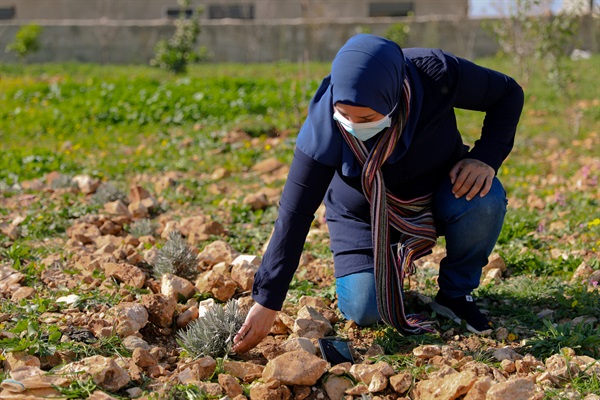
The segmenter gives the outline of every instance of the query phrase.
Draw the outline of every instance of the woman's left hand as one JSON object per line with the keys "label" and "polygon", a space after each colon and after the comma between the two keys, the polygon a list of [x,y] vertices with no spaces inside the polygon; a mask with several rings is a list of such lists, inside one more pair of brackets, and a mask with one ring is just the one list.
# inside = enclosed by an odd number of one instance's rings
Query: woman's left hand
{"label": "woman's left hand", "polygon": [[482,198],[488,193],[492,185],[493,179],[495,176],[495,172],[493,168],[479,160],[466,158],[458,162],[451,170],[449,174],[453,186],[452,191],[456,198],[466,196],[466,200],[472,200],[478,193]]}

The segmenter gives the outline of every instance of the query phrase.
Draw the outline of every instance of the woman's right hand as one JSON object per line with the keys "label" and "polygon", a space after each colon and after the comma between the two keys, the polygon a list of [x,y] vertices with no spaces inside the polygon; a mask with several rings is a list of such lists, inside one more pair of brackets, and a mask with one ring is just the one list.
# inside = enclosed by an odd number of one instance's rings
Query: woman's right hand
{"label": "woman's right hand", "polygon": [[268,335],[272,327],[276,317],[277,311],[265,307],[257,303],[255,303],[251,308],[246,318],[244,323],[234,338],[234,345],[232,350],[237,353],[243,353],[253,348],[264,338]]}

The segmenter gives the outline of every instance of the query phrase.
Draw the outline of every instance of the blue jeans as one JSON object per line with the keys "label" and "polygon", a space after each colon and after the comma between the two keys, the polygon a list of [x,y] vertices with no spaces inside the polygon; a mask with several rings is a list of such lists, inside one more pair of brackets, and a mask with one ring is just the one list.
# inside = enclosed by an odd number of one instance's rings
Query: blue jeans
{"label": "blue jeans", "polygon": [[[490,193],[483,197],[477,196],[468,202],[464,197],[456,199],[451,191],[452,186],[449,179],[441,184],[434,194],[432,209],[438,234],[446,238],[446,256],[440,263],[438,282],[440,291],[450,297],[457,297],[469,294],[479,286],[482,269],[486,264],[499,236],[505,216],[507,203],[506,194],[502,185],[495,177]],[[336,278],[336,290],[338,298],[338,307],[344,316],[362,326],[371,325],[381,320],[377,309],[376,292],[373,269],[369,269]],[[357,259],[363,260],[365,256],[363,251],[357,255]]]}

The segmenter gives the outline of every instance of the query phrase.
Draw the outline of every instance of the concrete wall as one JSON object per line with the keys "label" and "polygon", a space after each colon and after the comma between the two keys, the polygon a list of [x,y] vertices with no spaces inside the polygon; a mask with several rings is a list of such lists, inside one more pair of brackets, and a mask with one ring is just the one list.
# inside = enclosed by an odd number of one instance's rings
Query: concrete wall
{"label": "concrete wall", "polygon": [[[266,22],[235,20],[203,21],[199,45],[206,46],[212,55],[212,61],[249,63],[288,60],[331,61],[338,49],[348,38],[365,29],[374,34],[384,35],[391,25],[402,22],[410,25],[409,41],[404,47],[439,47],[466,58],[489,56],[495,54],[498,48],[495,38],[482,28],[480,20],[421,18],[406,19],[400,18],[382,18],[344,19],[337,18],[307,21],[303,19],[271,21]],[[29,57],[28,62],[59,62],[70,61],[104,63],[146,63],[153,57],[155,44],[159,39],[171,37],[173,30],[172,22],[163,20],[145,21],[38,21],[43,29],[41,37],[41,50]],[[597,28],[599,19],[588,16],[582,18],[581,48],[599,53],[600,32]],[[16,62],[15,55],[3,52],[6,45],[12,41],[20,26],[18,22],[0,23],[0,62]]]}
{"label": "concrete wall", "polygon": [[[190,7],[194,9],[201,7],[205,9],[212,5],[224,6],[229,5],[254,5],[254,18],[260,20],[286,18],[335,18],[339,17],[358,18],[369,17],[369,3],[408,3],[412,5],[416,16],[434,15],[457,16],[467,17],[468,12],[468,0],[190,0]],[[0,7],[14,7],[16,20],[31,20],[102,19],[132,20],[137,19],[144,20],[165,18],[167,8],[178,8],[177,0],[1,0]],[[208,18],[206,11],[200,18]]]}

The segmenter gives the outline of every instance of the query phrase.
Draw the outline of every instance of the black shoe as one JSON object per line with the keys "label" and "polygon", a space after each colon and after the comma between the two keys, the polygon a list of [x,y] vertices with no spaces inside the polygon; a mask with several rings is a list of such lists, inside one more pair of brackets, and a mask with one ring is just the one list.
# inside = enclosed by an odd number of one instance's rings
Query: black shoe
{"label": "black shoe", "polygon": [[471,332],[481,335],[487,335],[492,333],[493,325],[480,311],[470,295],[463,296],[456,298],[450,298],[444,295],[439,291],[434,300],[430,304],[431,308],[437,313],[451,319],[458,324],[462,324],[462,320],[466,322],[466,328]]}

